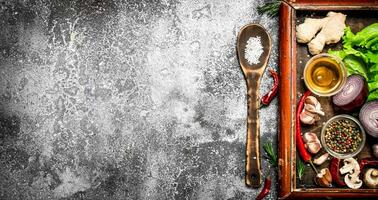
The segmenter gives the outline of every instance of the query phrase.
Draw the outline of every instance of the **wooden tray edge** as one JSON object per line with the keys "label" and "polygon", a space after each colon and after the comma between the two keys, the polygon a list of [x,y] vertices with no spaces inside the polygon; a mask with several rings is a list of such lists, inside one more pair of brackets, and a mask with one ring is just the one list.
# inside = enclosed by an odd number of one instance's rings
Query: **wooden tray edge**
{"label": "wooden tray edge", "polygon": [[279,59],[280,73],[280,105],[279,103],[280,111],[280,117],[279,140],[278,142],[279,146],[279,171],[278,175],[279,183],[279,197],[284,197],[290,194],[293,188],[291,183],[292,173],[291,163],[292,163],[292,152],[291,148],[294,143],[291,137],[290,137],[293,132],[293,128],[292,124],[294,116],[293,113],[293,103],[295,109],[295,95],[293,100],[292,84],[295,88],[295,78],[296,74],[292,72],[293,65],[292,60],[292,51],[288,51],[288,49],[292,49],[292,36],[293,32],[292,27],[292,19],[294,10],[288,3],[282,2],[280,8],[280,21],[279,23],[280,27],[279,31],[280,39],[280,55]]}
{"label": "wooden tray edge", "polygon": [[349,10],[365,8],[366,4],[370,3],[369,9],[378,9],[378,1],[368,1],[364,0],[360,1],[353,1],[347,0],[343,3],[338,2],[336,7],[334,1],[318,1],[317,5],[311,4],[312,0],[299,0],[295,2],[282,2],[280,8],[280,27],[279,31],[280,41],[279,50],[280,54],[279,61],[281,81],[280,88],[280,105],[279,103],[280,112],[279,139],[278,143],[279,147],[279,170],[278,174],[279,186],[279,191],[278,193],[279,199],[299,199],[308,198],[331,197],[358,197],[362,198],[367,197],[378,197],[378,190],[372,189],[351,190],[345,189],[340,190],[336,189],[295,189],[296,180],[295,165],[296,152],[294,136],[295,132],[294,121],[295,123],[296,97],[296,61],[296,52],[295,29],[295,16],[296,10],[327,10],[335,8],[342,10]]}

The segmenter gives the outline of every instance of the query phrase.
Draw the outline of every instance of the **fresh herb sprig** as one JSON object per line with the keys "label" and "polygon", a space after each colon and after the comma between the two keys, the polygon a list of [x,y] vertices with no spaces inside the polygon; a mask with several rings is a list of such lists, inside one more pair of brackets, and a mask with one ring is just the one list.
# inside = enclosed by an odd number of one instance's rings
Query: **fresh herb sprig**
{"label": "fresh herb sprig", "polygon": [[300,181],[301,179],[302,181],[302,178],[304,174],[306,165],[304,164],[301,158],[299,158],[298,160],[297,158],[296,167],[297,171],[297,175]]}
{"label": "fresh herb sprig", "polygon": [[271,166],[276,167],[277,167],[278,163],[278,160],[277,153],[274,151],[273,146],[271,142],[270,142],[263,144],[263,148],[266,154],[266,156],[268,160],[271,165]]}
{"label": "fresh herb sprig", "polygon": [[279,9],[281,1],[279,0],[272,0],[272,1],[265,4],[261,6],[257,7],[257,10],[259,14],[266,14],[270,17],[274,17],[278,15],[279,11]]}

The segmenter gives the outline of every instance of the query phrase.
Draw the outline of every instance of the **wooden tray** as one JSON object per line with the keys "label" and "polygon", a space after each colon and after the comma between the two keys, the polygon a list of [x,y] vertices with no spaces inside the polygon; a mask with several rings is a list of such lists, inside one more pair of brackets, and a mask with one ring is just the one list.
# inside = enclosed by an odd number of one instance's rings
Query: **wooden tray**
{"label": "wooden tray", "polygon": [[[296,106],[299,95],[305,91],[305,87],[302,79],[303,69],[306,63],[310,58],[306,45],[296,43],[295,26],[303,22],[304,18],[309,16],[316,17],[324,17],[328,11],[338,11],[347,15],[347,26],[351,26],[353,32],[357,32],[367,25],[373,22],[378,22],[378,1],[372,0],[320,0],[316,1],[312,0],[297,0],[295,1],[286,1],[282,2],[280,10],[280,72],[281,76],[280,95],[280,119],[279,142],[279,199],[298,199],[328,197],[378,197],[378,189],[358,189],[354,190],[345,188],[319,188],[313,184],[313,180],[307,177],[313,177],[314,173],[311,168],[307,168],[305,180],[298,182],[296,174],[296,163],[297,157],[295,139],[295,120]],[[325,121],[336,113],[331,106],[329,98],[319,98],[327,114],[322,120]],[[330,48],[334,49],[341,48],[340,44],[335,45],[326,46],[325,52]],[[367,147],[360,155],[370,156]],[[320,128],[322,121],[317,123],[319,127],[312,127],[312,129]],[[329,163],[325,163],[323,167],[327,167]]]}

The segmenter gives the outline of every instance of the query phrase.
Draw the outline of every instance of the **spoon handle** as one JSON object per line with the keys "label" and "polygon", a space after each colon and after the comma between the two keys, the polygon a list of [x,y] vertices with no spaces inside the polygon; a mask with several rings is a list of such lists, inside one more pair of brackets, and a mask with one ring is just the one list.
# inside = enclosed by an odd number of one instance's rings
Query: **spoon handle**
{"label": "spoon handle", "polygon": [[247,129],[247,133],[246,156],[246,185],[252,187],[256,188],[261,186],[261,177],[260,154],[260,134],[259,111],[259,93],[260,77],[256,76],[254,77],[247,77],[248,101],[248,108]]}

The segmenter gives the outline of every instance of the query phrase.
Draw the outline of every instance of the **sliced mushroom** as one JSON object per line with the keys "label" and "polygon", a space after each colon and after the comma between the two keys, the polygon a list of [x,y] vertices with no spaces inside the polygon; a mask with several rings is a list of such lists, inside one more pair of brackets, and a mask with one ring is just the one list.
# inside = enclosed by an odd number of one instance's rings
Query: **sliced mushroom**
{"label": "sliced mushroom", "polygon": [[362,182],[359,178],[360,171],[360,167],[357,161],[353,158],[346,158],[348,159],[344,159],[344,165],[341,169],[340,167],[340,172],[341,174],[345,174],[347,173],[349,174],[345,175],[344,180],[346,184],[349,188],[356,189],[361,187],[362,186]]}
{"label": "sliced mushroom", "polygon": [[332,177],[330,172],[328,168],[324,168],[316,175],[315,180],[316,184],[322,187],[330,187],[332,186],[331,182],[332,184]]}
{"label": "sliced mushroom", "polygon": [[377,189],[378,187],[378,169],[377,169],[372,168],[368,169],[364,175],[364,180],[363,178],[365,185],[366,183],[366,186],[373,189]]}
{"label": "sliced mushroom", "polygon": [[343,164],[344,162],[344,166],[341,168],[340,169],[340,173],[343,174],[349,173],[352,174],[354,170],[357,170],[357,167],[359,172],[359,165],[357,161],[353,158],[346,158],[348,159],[344,159]]}
{"label": "sliced mushroom", "polygon": [[352,173],[354,174],[349,174],[344,177],[344,180],[347,186],[352,189],[357,189],[361,187],[363,182],[359,179],[359,172],[358,174],[356,173]]}
{"label": "sliced mushroom", "polygon": [[317,165],[320,165],[324,163],[327,159],[329,155],[330,154],[326,153],[324,154],[319,157],[314,159],[313,163]]}

